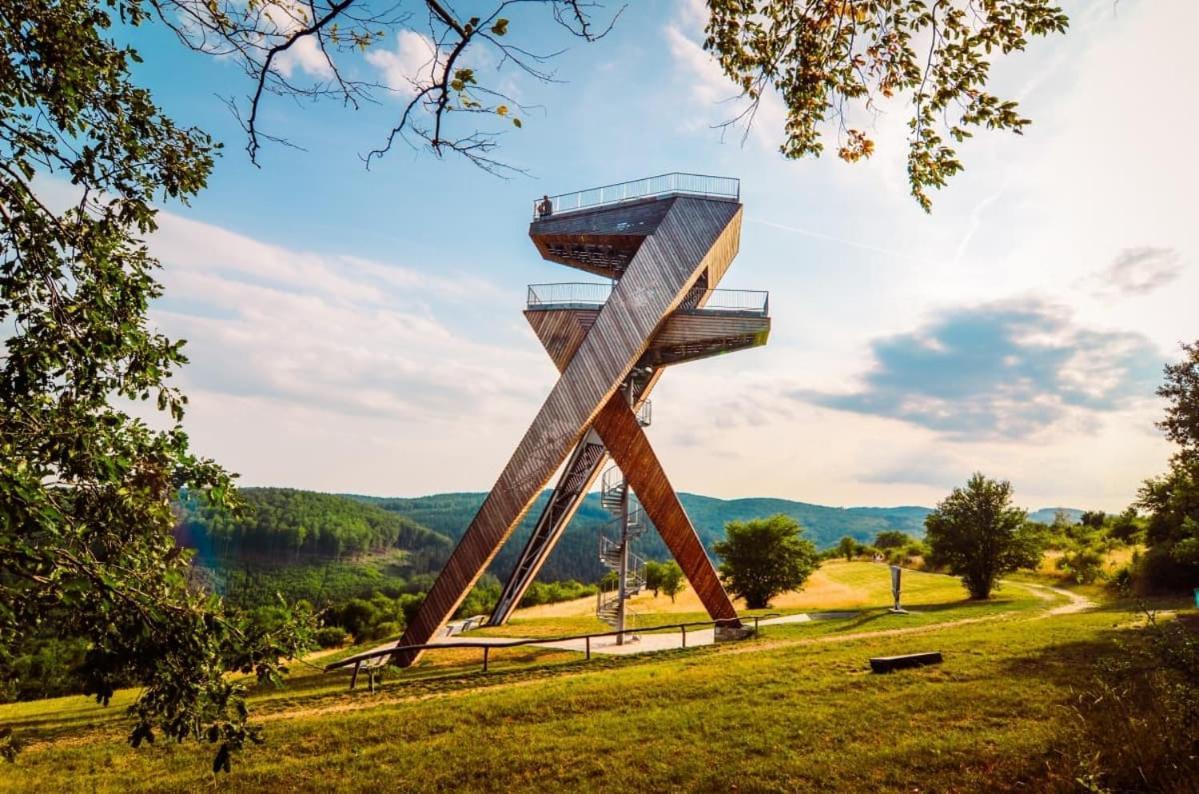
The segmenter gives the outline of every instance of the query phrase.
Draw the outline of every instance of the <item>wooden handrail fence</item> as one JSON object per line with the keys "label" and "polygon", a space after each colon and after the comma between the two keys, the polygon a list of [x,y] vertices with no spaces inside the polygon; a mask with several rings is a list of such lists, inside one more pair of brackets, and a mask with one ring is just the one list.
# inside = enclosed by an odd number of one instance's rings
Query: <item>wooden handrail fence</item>
{"label": "wooden handrail fence", "polygon": [[[639,628],[634,632],[629,630],[526,639],[498,640],[483,642],[460,641],[391,646],[354,655],[325,666],[325,673],[353,666],[350,689],[354,690],[360,671],[366,666],[370,690],[374,691],[376,672],[384,663],[366,664],[382,657],[389,657],[402,652],[462,648],[482,648],[482,672],[488,672],[490,651],[494,648],[509,648],[584,640],[584,652],[586,661],[591,659],[591,640],[623,634],[643,634],[680,629],[682,648],[687,648],[687,628],[712,626],[714,628],[722,624],[740,624],[741,618],[734,618],[661,625]],[[781,617],[781,612],[752,616],[754,636],[759,632],[759,621],[766,618]]]}

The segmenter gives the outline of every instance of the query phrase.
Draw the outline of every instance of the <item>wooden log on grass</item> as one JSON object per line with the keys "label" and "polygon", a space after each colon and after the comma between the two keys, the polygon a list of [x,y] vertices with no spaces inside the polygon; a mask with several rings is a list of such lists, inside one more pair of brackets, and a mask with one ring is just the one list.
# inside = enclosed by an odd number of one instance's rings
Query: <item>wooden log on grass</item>
{"label": "wooden log on grass", "polygon": [[922,652],[917,653],[885,657],[875,657],[869,659],[873,673],[884,673],[909,668],[941,663],[943,660],[941,652]]}

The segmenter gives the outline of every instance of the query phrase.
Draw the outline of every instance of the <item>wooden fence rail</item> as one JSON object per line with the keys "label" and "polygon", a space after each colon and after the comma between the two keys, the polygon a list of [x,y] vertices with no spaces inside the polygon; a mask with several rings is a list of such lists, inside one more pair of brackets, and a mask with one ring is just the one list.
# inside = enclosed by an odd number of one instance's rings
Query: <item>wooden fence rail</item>
{"label": "wooden fence rail", "polygon": [[[717,626],[724,624],[740,625],[740,618],[712,620],[660,625],[633,630],[601,632],[553,637],[475,642],[469,640],[411,645],[400,645],[377,649],[352,656],[325,666],[325,673],[353,666],[350,689],[355,688],[360,670],[366,665],[371,692],[374,690],[375,670],[384,664],[380,662],[370,665],[366,663],[403,652],[461,648],[478,648],[482,650],[482,671],[488,672],[490,651],[494,648],[511,648],[535,645],[544,645],[583,640],[585,659],[591,660],[591,639],[638,633],[643,634],[673,630],[681,630],[682,648],[687,648],[687,628]],[[754,635],[758,633],[760,620],[766,618],[781,617],[781,612],[752,616]]]}

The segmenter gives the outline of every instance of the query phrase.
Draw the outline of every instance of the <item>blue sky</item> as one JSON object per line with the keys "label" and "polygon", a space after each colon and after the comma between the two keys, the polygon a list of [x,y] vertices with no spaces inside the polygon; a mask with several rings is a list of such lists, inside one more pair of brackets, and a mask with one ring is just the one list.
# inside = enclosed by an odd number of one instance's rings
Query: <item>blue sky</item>
{"label": "blue sky", "polygon": [[[983,133],[961,150],[967,168],[924,215],[906,193],[903,107],[889,108],[873,125],[879,148],[871,162],[850,166],[833,158],[788,162],[776,153],[782,117],[776,100],[767,101],[746,141],[722,138],[711,126],[732,114],[734,92],[700,48],[703,10],[693,2],[632,3],[609,38],[590,46],[564,41],[541,19],[524,28],[541,43],[573,45],[555,64],[563,83],[543,85],[505,71],[498,77],[527,104],[544,106],[505,136],[501,156],[532,174],[502,182],[457,159],[441,161],[399,146],[367,172],[359,156],[378,145],[402,108],[397,96],[358,111],[275,99],[266,104],[264,123],[306,150],[266,146],[256,169],[244,155],[244,137],[218,95],[245,95],[249,85],[232,63],[190,54],[153,26],[131,35],[146,58],[139,75],[176,120],[205,127],[226,144],[208,189],[188,207],[166,206],[151,246],[165,266],[166,295],[153,317],[168,333],[186,338],[192,363],[178,378],[192,397],[188,425],[196,448],[242,474],[242,482],[394,495],[489,488],[556,376],[520,313],[526,283],[579,280],[579,274],[539,260],[526,234],[532,198],[676,169],[741,177],[745,214],[741,251],[723,286],[770,290],[774,327],[768,347],[671,370],[656,392],[651,437],[678,489],[720,496],[777,496],[829,504],[930,504],[976,469],[1014,481],[1021,503],[1119,509],[1132,499],[1139,481],[1163,469],[1170,450],[1151,424],[1162,408],[1152,393],[1164,362],[1177,356],[1177,341],[1198,337],[1195,201],[1199,156],[1192,147],[1199,93],[1186,59],[1199,10],[1185,0],[1135,0],[1121,3],[1068,3],[1073,30],[996,65],[995,87],[1020,99],[1035,124],[1022,136]],[[362,76],[389,79],[410,62],[415,36],[390,37],[353,67]],[[292,69],[317,68],[298,56]]]}

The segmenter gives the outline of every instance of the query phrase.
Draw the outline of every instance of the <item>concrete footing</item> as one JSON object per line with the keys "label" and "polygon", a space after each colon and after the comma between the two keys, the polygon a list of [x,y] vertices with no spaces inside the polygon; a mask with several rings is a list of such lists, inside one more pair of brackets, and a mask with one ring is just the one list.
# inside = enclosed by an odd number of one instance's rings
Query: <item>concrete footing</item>
{"label": "concrete footing", "polygon": [[754,629],[747,627],[717,626],[715,629],[715,642],[720,642],[740,640],[752,636]]}

